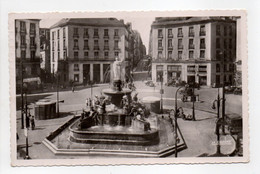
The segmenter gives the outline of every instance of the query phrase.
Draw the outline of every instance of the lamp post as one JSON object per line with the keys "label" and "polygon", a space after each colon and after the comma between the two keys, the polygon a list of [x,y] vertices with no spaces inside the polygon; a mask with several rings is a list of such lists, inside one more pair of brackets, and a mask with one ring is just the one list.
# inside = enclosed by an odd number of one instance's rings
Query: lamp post
{"label": "lamp post", "polygon": [[57,116],[59,119],[59,74],[57,71]]}
{"label": "lamp post", "polygon": [[219,89],[218,87],[218,92],[217,99],[213,101],[212,109],[215,109],[215,102],[217,102],[217,115],[216,130],[215,130],[217,137],[217,150],[216,154],[218,155],[221,154],[220,149],[220,136],[218,122],[220,118],[220,103],[221,99],[219,95]]}
{"label": "lamp post", "polygon": [[[222,94],[222,118],[224,122],[225,120],[225,66],[226,68],[225,63],[225,57],[223,57],[222,56],[223,60],[223,79]],[[222,133],[225,134],[225,127],[226,126],[222,125]],[[223,55],[223,54],[222,52],[219,54]],[[225,53],[224,55],[225,56]]]}
{"label": "lamp post", "polygon": [[196,120],[195,117],[195,101],[196,99],[194,93],[195,88],[195,84],[194,82],[193,87],[192,92],[193,90],[192,95],[192,104],[193,102],[192,109],[192,120],[195,121]]}
{"label": "lamp post", "polygon": [[174,126],[175,130],[175,156],[177,159],[177,152],[178,154],[177,150],[177,146],[178,142],[177,143],[178,138],[177,129],[177,123],[178,125],[177,120],[177,109],[178,111],[177,102],[177,97],[178,91],[182,88],[184,87],[182,86],[181,86],[176,90],[175,97],[175,119],[174,117],[175,124],[175,128]]}
{"label": "lamp post", "polygon": [[23,58],[21,57],[20,65],[21,69],[21,129],[24,129],[24,110],[23,95]]}
{"label": "lamp post", "polygon": [[160,111],[162,115],[163,113],[163,92],[164,94],[163,87],[163,74],[164,73],[160,74],[161,87],[160,92],[161,98],[160,107]]}

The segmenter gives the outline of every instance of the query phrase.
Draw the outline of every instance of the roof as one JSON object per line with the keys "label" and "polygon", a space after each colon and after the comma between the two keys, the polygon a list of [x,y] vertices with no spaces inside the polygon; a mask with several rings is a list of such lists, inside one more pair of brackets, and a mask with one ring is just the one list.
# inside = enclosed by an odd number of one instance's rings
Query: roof
{"label": "roof", "polygon": [[214,21],[221,22],[235,22],[232,17],[157,17],[153,23],[152,22],[152,27],[160,26],[177,25],[183,25],[193,23],[201,23],[216,22]]}
{"label": "roof", "polygon": [[64,26],[70,25],[85,26],[108,26],[121,27],[125,27],[124,21],[123,20],[119,20],[115,18],[66,18],[62,19],[58,22],[49,28],[63,27]]}

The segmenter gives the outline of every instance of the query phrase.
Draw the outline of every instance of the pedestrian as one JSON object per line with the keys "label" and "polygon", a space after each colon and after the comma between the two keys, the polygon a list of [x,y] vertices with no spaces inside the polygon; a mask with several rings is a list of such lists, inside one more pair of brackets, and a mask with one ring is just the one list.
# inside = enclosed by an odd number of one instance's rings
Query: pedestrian
{"label": "pedestrian", "polygon": [[35,128],[35,119],[33,115],[30,117],[31,129],[32,130],[36,129]]}

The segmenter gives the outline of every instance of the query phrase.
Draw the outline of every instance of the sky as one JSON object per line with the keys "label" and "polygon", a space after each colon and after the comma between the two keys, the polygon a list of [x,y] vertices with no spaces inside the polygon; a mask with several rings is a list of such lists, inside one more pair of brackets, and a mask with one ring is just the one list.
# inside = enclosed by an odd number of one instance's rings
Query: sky
{"label": "sky", "polygon": [[[151,25],[155,18],[156,17],[150,16],[141,16],[143,17],[138,16],[134,16],[130,15],[132,16],[124,16],[116,17],[118,20],[123,19],[125,24],[128,22],[132,23],[132,28],[133,30],[137,30],[140,33],[143,43],[146,47],[147,54],[148,52],[149,40],[149,36]],[[48,18],[46,19],[42,19],[40,22],[40,27],[43,28],[48,28],[60,20],[61,20],[61,18],[57,18],[53,19]]]}

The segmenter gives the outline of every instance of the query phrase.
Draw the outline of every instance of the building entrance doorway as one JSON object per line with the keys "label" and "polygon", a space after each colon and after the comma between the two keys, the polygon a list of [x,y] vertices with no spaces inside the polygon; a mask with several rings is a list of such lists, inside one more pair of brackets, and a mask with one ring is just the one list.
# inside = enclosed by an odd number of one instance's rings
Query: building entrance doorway
{"label": "building entrance doorway", "polygon": [[90,64],[83,64],[83,83],[86,84],[90,82]]}
{"label": "building entrance doorway", "polygon": [[93,82],[96,83],[100,83],[100,64],[93,64]]}
{"label": "building entrance doorway", "polygon": [[199,84],[202,85],[207,85],[207,76],[199,76]]}

